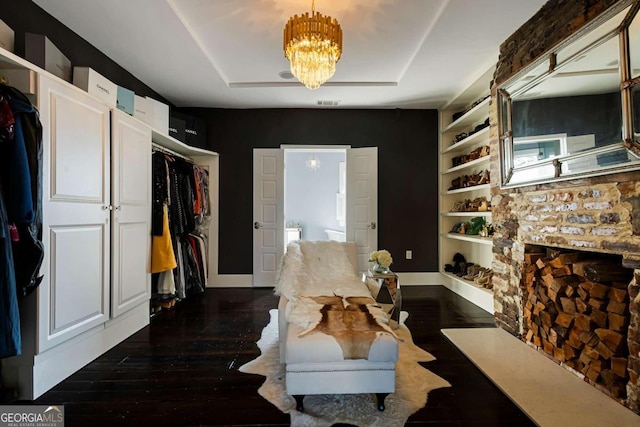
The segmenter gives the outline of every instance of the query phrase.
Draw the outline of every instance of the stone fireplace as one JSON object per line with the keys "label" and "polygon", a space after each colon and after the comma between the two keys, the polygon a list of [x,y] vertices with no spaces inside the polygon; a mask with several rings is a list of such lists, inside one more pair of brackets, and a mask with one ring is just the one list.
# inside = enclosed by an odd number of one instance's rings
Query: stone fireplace
{"label": "stone fireplace", "polygon": [[[611,357],[615,358],[616,376],[607,378],[606,382],[620,384],[624,380],[623,390],[609,387],[607,393],[635,412],[640,413],[640,172],[629,172],[507,189],[500,189],[499,182],[500,169],[497,100],[497,88],[503,82],[616,3],[616,0],[571,1],[551,0],[531,19],[503,43],[493,83],[490,115],[492,220],[496,230],[493,241],[493,279],[495,320],[497,325],[543,352],[603,390],[601,372],[614,369]],[[625,354],[605,354],[606,359],[596,350],[599,342],[608,343],[607,348],[619,346],[611,342],[613,335],[605,340],[596,333],[596,329],[609,329],[609,288],[622,289],[619,281],[600,284],[608,289],[598,289],[588,310],[597,310],[593,332],[597,339],[586,335],[576,358],[568,358],[544,342],[561,340],[560,347],[568,340],[577,318],[584,326],[586,313],[577,309],[570,319],[564,318],[556,323],[557,316],[544,321],[554,332],[545,331],[546,337],[535,340],[531,331],[544,322],[530,319],[541,296],[534,301],[531,297],[536,288],[530,284],[532,253],[544,254],[544,258],[549,262],[554,251],[558,254],[576,252],[597,258],[599,254],[615,256],[631,277],[626,286],[627,296],[615,295],[625,305],[623,321],[612,315],[614,322],[622,321],[629,324],[622,327],[616,323],[617,333],[624,332],[624,340],[615,351],[620,351],[624,347]],[[564,287],[560,295],[551,295],[558,301],[551,301],[556,311],[563,306],[561,298],[571,298]],[[555,286],[570,286],[572,295],[588,291],[579,287],[579,283],[570,282]],[[600,372],[589,371],[590,359],[607,361],[599,366]],[[598,312],[603,312],[608,321],[603,328],[599,326]],[[565,363],[574,359],[580,360],[584,346],[590,347],[582,361]],[[591,295],[581,298],[588,306]],[[536,269],[539,282],[545,281]],[[545,285],[552,286],[550,277]],[[545,265],[537,267],[543,271]],[[602,353],[608,352],[600,347]]]}

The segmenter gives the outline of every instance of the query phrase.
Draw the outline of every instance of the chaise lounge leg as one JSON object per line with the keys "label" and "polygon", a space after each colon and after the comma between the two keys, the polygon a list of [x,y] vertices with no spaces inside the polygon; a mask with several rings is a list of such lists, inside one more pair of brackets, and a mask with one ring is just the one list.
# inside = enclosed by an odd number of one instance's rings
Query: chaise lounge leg
{"label": "chaise lounge leg", "polygon": [[377,409],[380,411],[384,411],[385,409],[384,401],[386,397],[390,393],[376,393],[377,399]]}
{"label": "chaise lounge leg", "polygon": [[296,410],[300,412],[302,412],[304,411],[303,402],[305,395],[293,395],[294,398],[296,402]]}

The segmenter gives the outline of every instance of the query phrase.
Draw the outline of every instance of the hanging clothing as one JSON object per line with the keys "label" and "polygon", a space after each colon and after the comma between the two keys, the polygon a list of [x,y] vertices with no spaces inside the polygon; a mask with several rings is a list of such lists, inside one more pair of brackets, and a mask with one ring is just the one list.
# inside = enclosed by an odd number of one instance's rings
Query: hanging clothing
{"label": "hanging clothing", "polygon": [[[168,247],[171,243],[175,260],[175,267],[172,271],[173,287],[168,284],[168,271],[163,275],[154,274],[153,279],[154,294],[161,299],[166,299],[171,291],[175,292],[175,297],[183,299],[190,295],[203,293],[207,282],[207,269],[206,238],[201,236],[202,226],[210,221],[210,207],[208,197],[208,171],[183,158],[171,155],[159,150],[154,152],[152,165],[153,175],[153,192],[152,225],[153,238],[152,271],[155,272],[174,264],[164,262],[170,259]],[[164,209],[166,205],[169,235],[164,235]],[[162,267],[156,265],[156,259],[161,260]]]}
{"label": "hanging clothing", "polygon": [[16,289],[15,274],[7,215],[5,207],[2,186],[0,182],[0,358],[12,356],[21,354],[21,343],[20,322]]}
{"label": "hanging clothing", "polygon": [[42,277],[38,275],[44,256],[44,249],[41,241],[42,215],[42,128],[37,111],[26,96],[16,89],[0,83],[0,357],[7,357],[21,354],[20,316],[17,299],[19,295],[26,296],[40,284]]}
{"label": "hanging clothing", "polygon": [[160,273],[158,284],[158,293],[162,296],[174,296],[176,292],[176,289],[173,272],[171,271],[167,271]]}
{"label": "hanging clothing", "polygon": [[178,267],[174,270],[175,274],[176,290],[177,296],[182,299],[186,298],[186,290],[185,269],[185,265],[182,248],[182,243],[179,239],[176,243],[177,250],[176,250],[178,261]]}
{"label": "hanging clothing", "polygon": [[164,207],[170,204],[168,197],[168,181],[166,160],[164,154],[160,152],[154,152],[152,156],[152,232],[153,236],[161,236],[163,233],[163,227]]}
{"label": "hanging clothing", "polygon": [[152,235],[152,254],[151,273],[157,273],[173,269],[177,267],[171,236],[169,229],[168,209],[165,203],[163,209],[163,227],[161,236]]}
{"label": "hanging clothing", "polygon": [[0,106],[0,148],[5,155],[0,156],[0,178],[4,186],[5,205],[9,224],[15,224],[15,233],[17,237],[12,238],[12,246],[16,285],[21,295],[26,296],[36,289],[42,280],[39,271],[44,258],[44,247],[41,240],[42,227],[42,126],[40,122],[38,112],[26,96],[16,89],[5,85],[0,85],[0,95],[2,99]]}

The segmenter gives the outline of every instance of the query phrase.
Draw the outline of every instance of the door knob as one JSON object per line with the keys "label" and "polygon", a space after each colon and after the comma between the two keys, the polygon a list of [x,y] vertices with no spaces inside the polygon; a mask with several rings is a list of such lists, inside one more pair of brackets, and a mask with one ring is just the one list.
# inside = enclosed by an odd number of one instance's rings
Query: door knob
{"label": "door knob", "polygon": [[377,222],[372,221],[367,227],[373,230],[375,230],[377,226],[376,223]]}
{"label": "door knob", "polygon": [[254,221],[254,227],[255,229],[259,229],[262,228],[262,224],[260,222],[256,221],[255,223]]}

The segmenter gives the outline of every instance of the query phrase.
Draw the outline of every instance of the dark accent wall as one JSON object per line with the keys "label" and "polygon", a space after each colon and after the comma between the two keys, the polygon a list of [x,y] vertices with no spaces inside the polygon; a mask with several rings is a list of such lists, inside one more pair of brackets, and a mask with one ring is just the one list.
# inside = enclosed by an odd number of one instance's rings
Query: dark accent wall
{"label": "dark accent wall", "polygon": [[15,45],[14,52],[19,56],[24,58],[25,46],[25,36],[27,32],[46,35],[49,39],[71,62],[73,66],[89,66],[116,84],[134,91],[137,95],[148,96],[171,105],[166,99],[145,84],[78,35],[42,9],[30,0],[0,0],[0,19],[15,31]]}
{"label": "dark accent wall", "polygon": [[[253,227],[252,198],[253,191],[252,154],[254,148],[278,148],[283,144],[322,145],[349,145],[354,148],[378,146],[379,163],[378,168],[378,247],[388,249],[394,257],[393,271],[402,272],[438,271],[438,147],[438,110],[361,110],[285,109],[206,109],[196,108],[183,111],[206,119],[209,148],[220,154],[220,219],[219,272],[223,274],[252,274]],[[404,260],[407,248],[413,250],[413,260]]]}

